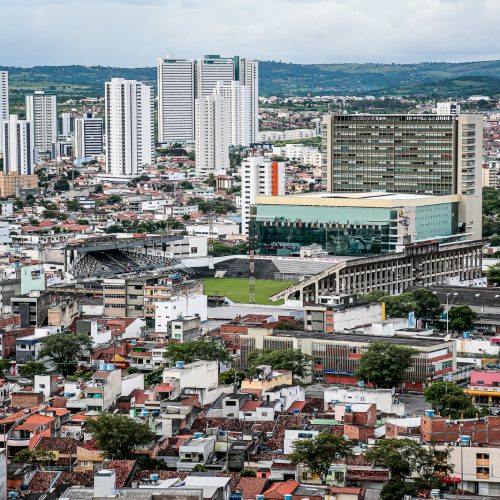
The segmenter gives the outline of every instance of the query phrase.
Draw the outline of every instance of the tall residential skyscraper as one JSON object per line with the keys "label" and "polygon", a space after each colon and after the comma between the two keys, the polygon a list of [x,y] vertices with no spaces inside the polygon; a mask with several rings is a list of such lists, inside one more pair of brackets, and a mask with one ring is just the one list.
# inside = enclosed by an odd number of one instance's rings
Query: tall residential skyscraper
{"label": "tall residential skyscraper", "polygon": [[136,175],[144,166],[153,164],[154,153],[153,100],[153,88],[141,82],[119,78],[114,78],[105,84],[106,132],[106,162],[108,174],[117,176],[124,175]]}
{"label": "tall residential skyscraper", "polygon": [[52,144],[57,143],[57,101],[55,95],[47,94],[43,91],[37,91],[33,94],[26,96],[26,119],[33,124],[35,146],[39,152],[45,153],[52,151]]}
{"label": "tall residential skyscraper", "polygon": [[258,102],[259,94],[259,88],[258,79],[259,75],[258,70],[258,61],[243,58],[239,61],[238,70],[238,78],[241,85],[245,85],[248,89],[250,100],[250,142],[253,143],[259,142],[259,133],[258,135],[259,127],[258,112],[259,100]]}
{"label": "tall residential skyscraper", "polygon": [[213,173],[217,170],[226,169],[230,167],[229,156],[230,137],[229,100],[219,95],[213,94],[204,98],[196,100],[195,110],[196,132],[195,150],[196,154],[196,173],[203,175]]}
{"label": "tall residential skyscraper", "polygon": [[2,123],[2,133],[4,148],[4,172],[7,174],[17,173],[18,174],[33,174],[34,158],[34,135],[33,126],[30,121],[22,120],[18,120],[18,115],[10,115],[9,120]]}
{"label": "tall residential skyscraper", "polygon": [[255,205],[257,196],[281,196],[285,195],[285,162],[272,161],[269,157],[259,156],[250,156],[243,161],[241,165],[241,194],[242,230],[242,234],[249,234],[250,206]]}
{"label": "tall residential skyscraper", "polygon": [[214,90],[214,94],[219,95],[228,100],[229,108],[229,144],[235,146],[242,146],[249,147],[251,140],[251,129],[250,96],[248,87],[238,82],[234,81],[227,84],[222,84],[222,82],[218,82]]}
{"label": "tall residential skyscraper", "polygon": [[182,142],[194,142],[194,119],[195,97],[195,65],[193,60],[177,59],[172,55],[165,58],[159,58],[157,62],[158,92],[158,139],[159,143]]}
{"label": "tall residential skyscraper", "polygon": [[86,158],[102,154],[103,152],[103,118],[95,118],[92,115],[75,119],[75,147],[74,156],[77,158]]}
{"label": "tall residential skyscraper", "polygon": [[[4,120],[5,121],[9,119],[9,94],[8,75],[8,71],[0,71],[0,126]],[[0,152],[4,151],[3,150],[3,144],[1,134],[0,137]]]}
{"label": "tall residential skyscraper", "polygon": [[195,60],[178,59],[173,56],[158,59],[157,64],[158,90],[158,140],[162,143],[185,142],[193,142],[195,135],[195,100],[211,95],[219,82],[224,85],[228,85],[235,81],[248,88],[249,98],[249,126],[250,142],[258,142],[258,61],[241,58],[237,56],[228,58],[217,55],[207,55],[201,59]]}
{"label": "tall residential skyscraper", "polygon": [[328,192],[382,192],[424,195],[460,195],[460,200],[457,224],[461,226],[464,232],[472,231],[477,237],[481,237],[481,210],[482,116],[473,114],[445,115],[325,115],[323,122],[323,146],[324,150],[323,183]]}
{"label": "tall residential skyscraper", "polygon": [[196,73],[195,88],[196,98],[199,99],[206,97],[212,94],[218,82],[227,84],[237,79],[235,58],[223,58],[218,55],[207,55],[203,59],[196,60]]}

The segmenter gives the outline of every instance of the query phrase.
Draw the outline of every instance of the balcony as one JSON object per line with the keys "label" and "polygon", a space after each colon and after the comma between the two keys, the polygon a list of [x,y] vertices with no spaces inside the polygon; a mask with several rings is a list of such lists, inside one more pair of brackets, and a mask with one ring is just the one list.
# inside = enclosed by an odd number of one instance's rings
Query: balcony
{"label": "balcony", "polygon": [[488,459],[482,458],[484,459],[478,458],[476,460],[476,466],[479,467],[489,467],[490,465],[490,460]]}
{"label": "balcony", "polygon": [[489,480],[490,478],[490,477],[489,473],[476,473],[476,479],[479,480]]}

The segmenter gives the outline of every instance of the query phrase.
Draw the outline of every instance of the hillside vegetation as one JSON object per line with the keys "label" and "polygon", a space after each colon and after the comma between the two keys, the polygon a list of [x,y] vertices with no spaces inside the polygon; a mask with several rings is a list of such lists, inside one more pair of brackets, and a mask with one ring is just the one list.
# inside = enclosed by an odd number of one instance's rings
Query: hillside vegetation
{"label": "hillside vegetation", "polygon": [[[297,64],[268,61],[260,61],[260,95],[279,95],[283,96],[312,94],[371,95],[423,95],[431,97],[464,97],[475,94],[483,94],[500,97],[500,60],[490,61],[455,63],[380,64]],[[127,68],[72,66],[39,66],[31,68],[0,67],[9,71],[12,93],[12,100],[15,102],[24,98],[24,94],[36,88],[56,92],[62,97],[103,96],[104,82],[112,77],[121,77],[140,80],[156,85],[156,67]]]}

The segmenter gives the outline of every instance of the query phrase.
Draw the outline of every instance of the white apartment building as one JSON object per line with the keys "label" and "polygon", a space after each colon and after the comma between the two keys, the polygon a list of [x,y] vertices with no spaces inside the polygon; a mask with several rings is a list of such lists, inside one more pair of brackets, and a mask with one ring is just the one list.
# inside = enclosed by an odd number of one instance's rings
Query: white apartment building
{"label": "white apartment building", "polygon": [[35,146],[39,152],[50,152],[53,144],[57,143],[57,100],[55,95],[47,94],[43,91],[36,91],[35,93],[26,96],[26,120],[33,124],[34,134],[34,140]]}
{"label": "white apartment building", "polygon": [[154,109],[153,88],[141,82],[119,78],[112,78],[110,82],[105,83],[106,133],[106,159],[107,173],[114,176],[127,175],[137,175],[144,166],[153,164],[154,155],[154,128],[153,123]]}
{"label": "white apartment building", "polygon": [[[5,121],[9,119],[9,96],[8,75],[8,71],[0,71],[0,126]],[[0,134],[0,152],[3,152],[3,143],[2,134]]]}
{"label": "white apartment building", "polygon": [[[302,144],[287,144],[282,147],[273,146],[273,155],[282,156],[290,160],[294,160],[298,161],[302,163],[306,163],[306,159],[310,160],[312,158],[315,163],[317,160],[317,156],[321,157],[318,147],[306,146]],[[319,166],[321,163],[318,163]]]}
{"label": "white apartment building", "polygon": [[75,150],[74,154],[75,158],[87,158],[103,154],[103,143],[104,139],[103,134],[103,118],[95,118],[91,116],[79,118],[75,119]]}
{"label": "white apartment building", "polygon": [[74,118],[70,112],[63,112],[59,118],[59,135],[63,138],[68,138],[74,134]]}
{"label": "white apartment building", "polygon": [[216,171],[230,168],[229,154],[230,138],[230,107],[229,100],[219,95],[212,95],[196,100],[195,111],[195,116],[196,138],[195,144],[196,162],[196,173],[199,175],[207,175]]}
{"label": "white apartment building", "polygon": [[196,71],[195,94],[197,99],[202,99],[211,95],[216,87],[218,82],[222,82],[224,84],[228,84],[235,80],[235,59],[231,58],[222,58],[218,55],[207,55],[203,59],[196,60]]}
{"label": "white apartment building", "polygon": [[229,132],[230,136],[229,141],[230,145],[249,147],[251,140],[251,104],[249,88],[236,81],[227,84],[218,81],[213,94],[221,96],[227,100],[229,104]]}
{"label": "white apartment building", "polygon": [[159,58],[157,62],[158,94],[158,139],[159,143],[190,142],[194,141],[195,82],[195,64],[193,60],[177,59],[172,55],[165,58]]}
{"label": "white apartment building", "polygon": [[17,115],[10,115],[9,120],[2,123],[2,138],[1,140],[4,145],[4,173],[33,174],[33,170],[35,161],[34,156],[35,152],[34,135],[33,126],[32,122],[24,120],[19,120]]}
{"label": "white apartment building", "polygon": [[443,115],[460,114],[461,105],[456,102],[452,101],[448,101],[446,102],[438,102],[436,108],[438,116],[439,115]]}
{"label": "white apartment building", "polygon": [[250,206],[256,203],[256,196],[281,196],[285,194],[285,163],[274,161],[267,157],[261,156],[250,156],[243,161],[241,167],[241,179],[242,187],[241,194],[242,234],[248,234],[248,226],[250,218]]}
{"label": "white apartment building", "polygon": [[245,85],[248,89],[250,101],[250,142],[253,143],[259,142],[259,131],[258,108],[259,89],[258,82],[259,73],[258,72],[258,61],[247,59],[241,59],[239,65],[239,80],[240,84]]}
{"label": "white apartment building", "polygon": [[207,295],[187,295],[181,296],[167,300],[155,302],[155,332],[162,333],[167,333],[169,323],[174,320],[185,317],[198,316],[202,322],[207,320]]}
{"label": "white apartment building", "polygon": [[308,138],[312,138],[318,136],[318,132],[316,128],[312,129],[304,129],[278,130],[270,130],[260,131],[258,134],[259,140],[256,142],[264,142],[264,143],[276,141],[291,140],[300,140]]}

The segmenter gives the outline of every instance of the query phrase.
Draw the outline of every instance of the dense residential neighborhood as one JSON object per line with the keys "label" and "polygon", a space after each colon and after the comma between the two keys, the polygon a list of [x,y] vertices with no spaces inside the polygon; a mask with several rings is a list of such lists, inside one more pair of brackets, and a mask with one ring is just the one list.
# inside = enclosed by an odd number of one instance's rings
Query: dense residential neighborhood
{"label": "dense residential neighborhood", "polygon": [[158,56],[154,83],[147,78],[150,68],[95,68],[95,75],[107,74],[105,83],[95,80],[77,88],[61,67],[52,81],[39,81],[51,68],[29,68],[0,68],[0,499],[78,500],[126,497],[142,500],[407,500],[422,498],[500,499],[500,95],[465,92],[404,92],[342,93],[320,92],[324,67],[310,75],[279,61],[271,64],[281,75],[280,88],[296,88],[296,95],[271,94],[270,60],[213,54],[194,57]]}

